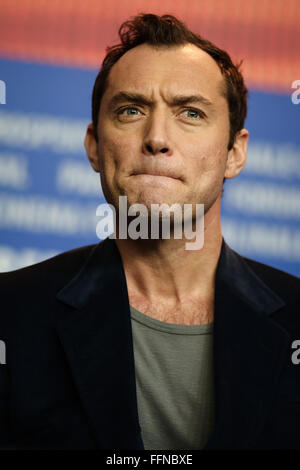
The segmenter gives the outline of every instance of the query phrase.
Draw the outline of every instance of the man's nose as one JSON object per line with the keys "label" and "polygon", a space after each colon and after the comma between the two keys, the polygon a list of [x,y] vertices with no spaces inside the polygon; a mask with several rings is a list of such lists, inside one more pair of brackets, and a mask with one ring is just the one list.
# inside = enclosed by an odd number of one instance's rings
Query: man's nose
{"label": "man's nose", "polygon": [[172,155],[172,151],[168,136],[167,129],[168,125],[167,120],[168,118],[161,113],[156,113],[154,112],[147,123],[144,136],[142,147],[142,153],[146,155],[157,155],[164,154],[168,156]]}

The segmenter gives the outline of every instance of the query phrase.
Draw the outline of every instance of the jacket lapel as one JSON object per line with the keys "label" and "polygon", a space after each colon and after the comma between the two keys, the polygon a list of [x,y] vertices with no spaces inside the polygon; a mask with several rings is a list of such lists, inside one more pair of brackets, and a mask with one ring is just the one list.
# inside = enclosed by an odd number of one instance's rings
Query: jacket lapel
{"label": "jacket lapel", "polygon": [[106,239],[95,247],[86,264],[78,275],[64,288],[58,293],[57,298],[71,307],[64,317],[60,319],[58,326],[59,336],[66,353],[76,385],[99,447],[106,449],[143,449],[143,445],[138,418],[130,311],[125,276],[117,247],[111,239]]}
{"label": "jacket lapel", "polygon": [[251,444],[255,441],[272,407],[272,399],[275,395],[281,371],[289,353],[289,335],[283,328],[273,321],[270,315],[285,305],[284,301],[275,294],[248,266],[243,258],[231,249],[223,240],[221,253],[216,274],[214,333],[214,353],[216,418],[215,429],[206,444],[205,449],[236,449],[251,448]]}
{"label": "jacket lapel", "polygon": [[[72,374],[99,447],[107,449],[144,449],[138,417],[132,335],[129,303],[125,276],[120,255],[114,240],[107,238],[94,248],[86,264],[75,278],[57,294],[57,298],[70,307],[59,321],[58,332],[71,368]],[[229,247],[223,240],[216,276],[214,327],[214,355],[216,418],[215,428],[204,449],[247,448],[258,434],[272,406],[272,400],[283,365],[287,358],[289,337],[286,331],[272,320],[270,314],[285,306],[284,302],[257,277],[242,258]]]}

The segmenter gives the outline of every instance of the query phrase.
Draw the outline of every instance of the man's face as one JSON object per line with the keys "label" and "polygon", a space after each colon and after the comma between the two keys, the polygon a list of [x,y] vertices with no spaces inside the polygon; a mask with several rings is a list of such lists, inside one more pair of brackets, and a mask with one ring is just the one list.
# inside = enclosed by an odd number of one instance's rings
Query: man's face
{"label": "man's face", "polygon": [[102,188],[107,201],[118,207],[118,195],[126,195],[129,204],[142,203],[150,210],[150,203],[205,204],[205,214],[221,195],[223,179],[226,174],[226,165],[228,156],[229,128],[229,113],[226,99],[222,93],[224,79],[218,66],[208,54],[192,44],[169,48],[156,48],[143,44],[124,54],[110,71],[107,88],[102,98],[99,114],[98,129],[99,144],[95,143],[97,156],[96,171],[100,171]]}

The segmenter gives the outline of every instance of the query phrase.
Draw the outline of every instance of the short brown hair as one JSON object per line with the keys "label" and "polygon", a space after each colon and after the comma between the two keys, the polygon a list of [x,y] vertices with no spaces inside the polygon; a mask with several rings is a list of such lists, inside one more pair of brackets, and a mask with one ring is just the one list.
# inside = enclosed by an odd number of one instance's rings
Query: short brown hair
{"label": "short brown hair", "polygon": [[166,15],[160,16],[152,14],[143,14],[143,13],[130,20],[125,22],[120,26],[119,31],[120,43],[106,49],[106,55],[95,81],[92,97],[92,117],[94,128],[94,133],[96,141],[98,141],[97,131],[99,111],[102,97],[106,89],[108,76],[113,65],[129,50],[141,44],[145,43],[155,47],[164,46],[169,47],[182,45],[190,43],[195,45],[210,55],[217,63],[225,79],[224,95],[227,100],[229,108],[230,132],[228,150],[232,148],[234,141],[237,132],[243,128],[245,119],[247,114],[247,99],[248,91],[244,83],[243,77],[239,69],[242,63],[234,65],[230,57],[226,51],[220,49],[209,41],[194,33],[187,28],[184,23],[180,21],[172,15]]}

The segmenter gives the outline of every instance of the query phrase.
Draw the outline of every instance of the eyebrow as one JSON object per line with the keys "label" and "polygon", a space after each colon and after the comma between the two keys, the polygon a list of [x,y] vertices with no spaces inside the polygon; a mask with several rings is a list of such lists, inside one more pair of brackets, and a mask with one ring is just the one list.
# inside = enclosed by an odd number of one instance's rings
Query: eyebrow
{"label": "eyebrow", "polygon": [[[123,102],[139,103],[144,105],[149,106],[153,105],[153,101],[150,100],[142,94],[122,91],[115,94],[109,102],[109,106],[113,107]],[[198,103],[208,107],[213,107],[213,103],[209,100],[203,96],[199,94],[195,95],[175,95],[169,102],[171,105],[176,106],[185,105],[189,103]]]}

